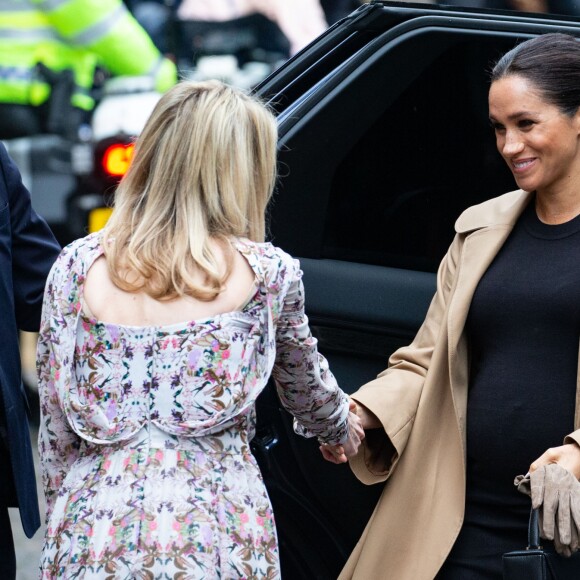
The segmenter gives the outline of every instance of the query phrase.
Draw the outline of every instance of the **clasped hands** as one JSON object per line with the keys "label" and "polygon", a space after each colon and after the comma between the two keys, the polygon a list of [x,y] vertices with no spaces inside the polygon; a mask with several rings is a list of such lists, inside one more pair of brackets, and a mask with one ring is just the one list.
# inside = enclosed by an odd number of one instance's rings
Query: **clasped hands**
{"label": "clasped hands", "polygon": [[327,461],[338,464],[347,462],[349,458],[356,454],[361,443],[365,436],[363,426],[360,418],[357,413],[357,405],[355,401],[349,398],[349,408],[348,423],[349,421],[348,437],[345,443],[333,445],[331,444],[321,444],[319,448],[323,456]]}
{"label": "clasped hands", "polygon": [[539,510],[540,536],[545,539],[553,540],[556,551],[562,555],[569,556],[578,550],[580,543],[580,483],[578,479],[580,475],[580,447],[576,444],[568,444],[547,450],[542,456],[532,463],[528,475],[515,477],[515,484],[519,491],[530,496],[532,501],[532,507]]}
{"label": "clasped hands", "polygon": [[380,421],[369,409],[349,398],[349,435],[347,441],[341,445],[321,444],[320,450],[324,458],[328,461],[339,464],[347,462],[349,458],[357,454],[360,445],[365,437],[365,429],[372,429],[381,427]]}

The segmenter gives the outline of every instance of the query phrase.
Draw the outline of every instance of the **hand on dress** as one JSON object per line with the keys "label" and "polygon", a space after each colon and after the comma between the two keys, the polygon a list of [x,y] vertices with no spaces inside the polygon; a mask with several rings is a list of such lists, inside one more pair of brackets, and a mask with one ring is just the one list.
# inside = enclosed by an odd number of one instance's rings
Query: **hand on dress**
{"label": "hand on dress", "polygon": [[331,444],[324,444],[320,445],[320,450],[323,456],[327,461],[338,464],[347,462],[349,458],[353,456],[357,453],[361,443],[365,436],[363,426],[357,412],[357,403],[351,399],[349,401],[349,408],[348,423],[349,421],[348,437],[345,443],[333,445]]}
{"label": "hand on dress", "polygon": [[580,446],[573,444],[567,444],[562,446],[547,450],[544,454],[531,464],[529,472],[525,477],[520,476],[515,480],[519,490],[531,496],[533,508],[539,509],[540,536],[546,539],[553,540],[557,552],[568,557],[579,549],[580,517],[580,483],[577,476],[580,471]]}

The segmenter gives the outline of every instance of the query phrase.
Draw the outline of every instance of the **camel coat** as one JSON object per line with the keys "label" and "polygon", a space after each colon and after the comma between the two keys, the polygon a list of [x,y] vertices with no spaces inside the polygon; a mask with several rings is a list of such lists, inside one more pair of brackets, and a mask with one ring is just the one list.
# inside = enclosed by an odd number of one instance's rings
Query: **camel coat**
{"label": "camel coat", "polygon": [[[465,434],[468,382],[468,352],[464,328],[472,297],[479,281],[509,235],[516,221],[529,201],[531,194],[517,190],[469,208],[457,220],[455,238],[440,266],[437,278],[437,289],[424,322],[412,343],[394,353],[388,362],[390,367],[351,396],[377,415],[396,451],[392,463],[380,451],[381,445],[373,445],[370,436],[350,463],[354,473],[365,485],[389,480],[364,531],[338,580],[433,580],[449,553],[462,526],[465,501]],[[578,393],[576,403],[575,431],[565,440],[580,442]]]}

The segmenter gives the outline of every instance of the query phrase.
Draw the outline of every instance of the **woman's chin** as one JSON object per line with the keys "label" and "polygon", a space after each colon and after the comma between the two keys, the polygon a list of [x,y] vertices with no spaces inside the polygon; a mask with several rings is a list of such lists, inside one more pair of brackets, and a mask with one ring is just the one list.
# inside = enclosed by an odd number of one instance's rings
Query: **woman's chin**
{"label": "woman's chin", "polygon": [[517,187],[527,192],[531,192],[535,190],[537,185],[534,181],[529,179],[523,178],[519,178],[514,175],[514,177]]}

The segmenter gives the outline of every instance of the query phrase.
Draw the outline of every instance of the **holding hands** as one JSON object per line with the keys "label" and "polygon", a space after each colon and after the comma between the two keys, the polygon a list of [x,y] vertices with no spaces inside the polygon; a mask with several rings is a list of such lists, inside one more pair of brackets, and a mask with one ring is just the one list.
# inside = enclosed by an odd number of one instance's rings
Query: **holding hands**
{"label": "holding hands", "polygon": [[578,479],[580,472],[580,447],[576,444],[568,444],[548,450],[539,458],[531,464],[529,472],[526,476],[518,476],[515,481],[518,490],[530,496],[532,500],[532,507],[539,510],[540,537],[553,541],[558,553],[568,556],[578,550],[580,543],[579,539],[580,531],[580,483]]}
{"label": "holding hands", "polygon": [[350,398],[349,405],[349,414],[348,418],[349,424],[348,438],[344,444],[330,445],[332,444],[321,444],[320,449],[323,456],[327,461],[338,464],[347,462],[349,458],[356,454],[361,443],[365,436],[364,431],[363,424],[357,413],[357,403]]}

